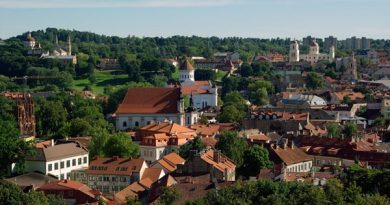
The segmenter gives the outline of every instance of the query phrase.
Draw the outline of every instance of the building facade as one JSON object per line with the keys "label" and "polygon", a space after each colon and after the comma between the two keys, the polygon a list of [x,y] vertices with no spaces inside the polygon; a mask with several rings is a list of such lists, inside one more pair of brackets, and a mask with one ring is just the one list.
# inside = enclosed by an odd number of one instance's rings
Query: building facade
{"label": "building facade", "polygon": [[294,40],[295,41],[292,41],[290,45],[289,58],[289,62],[291,63],[295,62],[304,61],[308,62],[311,64],[315,64],[320,61],[324,61],[333,62],[335,59],[335,48],[331,47],[329,52],[328,54],[320,53],[320,49],[318,43],[314,40],[311,42],[308,54],[300,54],[299,45],[298,41]]}
{"label": "building facade", "polygon": [[122,102],[118,107],[115,114],[116,116],[116,128],[119,130],[125,130],[138,127],[142,127],[153,122],[161,122],[165,120],[171,121],[180,125],[184,125],[185,119],[184,102],[181,93],[180,88],[130,88],[128,91]]}
{"label": "building facade", "polygon": [[36,154],[33,156],[27,158],[25,164],[26,170],[31,172],[36,171],[49,175],[49,174],[55,176],[59,179],[69,179],[71,171],[88,167],[89,159],[89,154],[86,148],[77,143],[70,143],[54,145],[54,143],[50,143],[49,145],[45,145],[36,148]]}

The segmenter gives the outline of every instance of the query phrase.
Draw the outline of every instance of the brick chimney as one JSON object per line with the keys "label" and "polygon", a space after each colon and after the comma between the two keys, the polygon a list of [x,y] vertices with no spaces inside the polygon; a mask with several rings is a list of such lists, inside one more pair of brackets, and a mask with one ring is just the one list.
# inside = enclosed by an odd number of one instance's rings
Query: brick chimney
{"label": "brick chimney", "polygon": [[214,150],[213,156],[213,160],[218,163],[222,162],[221,161],[221,154],[220,150]]}

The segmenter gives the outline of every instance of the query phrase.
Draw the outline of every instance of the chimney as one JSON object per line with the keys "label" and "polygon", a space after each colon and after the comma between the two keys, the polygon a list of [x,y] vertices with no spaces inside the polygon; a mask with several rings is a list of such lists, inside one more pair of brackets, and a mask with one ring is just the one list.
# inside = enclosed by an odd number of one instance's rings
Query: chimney
{"label": "chimney", "polygon": [[51,143],[50,146],[54,146],[54,139],[51,139]]}
{"label": "chimney", "polygon": [[283,145],[283,149],[286,149],[288,145],[288,139],[285,139],[285,141]]}
{"label": "chimney", "polygon": [[294,141],[292,139],[291,144],[291,149],[294,149],[295,147]]}
{"label": "chimney", "polygon": [[222,162],[221,161],[221,154],[220,150],[214,150],[214,155],[213,153],[214,156],[213,157],[214,159],[213,160],[218,163]]}
{"label": "chimney", "polygon": [[64,183],[67,183],[69,181],[66,179],[65,178]]}

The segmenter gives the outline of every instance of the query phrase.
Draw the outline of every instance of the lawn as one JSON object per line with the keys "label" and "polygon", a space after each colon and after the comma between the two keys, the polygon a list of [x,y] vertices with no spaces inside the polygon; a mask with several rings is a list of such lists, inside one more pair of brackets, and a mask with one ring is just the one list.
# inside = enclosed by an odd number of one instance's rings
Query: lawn
{"label": "lawn", "polygon": [[98,94],[103,94],[104,88],[105,87],[109,85],[114,86],[118,85],[122,85],[128,82],[129,82],[127,74],[113,74],[114,71],[95,71],[96,81],[94,84],[90,84],[89,80],[86,78],[87,79],[82,79],[74,80],[73,83],[73,88],[76,90],[82,91],[85,87],[85,86],[90,85],[94,93],[100,95]]}

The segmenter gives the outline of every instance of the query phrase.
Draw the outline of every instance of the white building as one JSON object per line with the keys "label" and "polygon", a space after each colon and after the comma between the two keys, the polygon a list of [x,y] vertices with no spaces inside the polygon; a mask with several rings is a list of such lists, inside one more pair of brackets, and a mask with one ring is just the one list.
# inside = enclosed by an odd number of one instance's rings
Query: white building
{"label": "white building", "polygon": [[48,59],[55,59],[62,62],[67,63],[73,64],[77,64],[77,57],[74,55],[72,55],[72,49],[71,45],[70,36],[68,36],[67,42],[67,46],[66,50],[60,47],[57,35],[56,37],[55,48],[52,52],[47,51],[47,52],[42,54],[41,57],[41,58]]}
{"label": "white building", "polygon": [[153,122],[161,122],[166,120],[174,122],[180,125],[184,125],[185,121],[184,102],[182,98],[180,88],[130,88],[128,91],[122,102],[118,107],[115,113],[116,117],[116,128],[119,130],[125,130],[138,127],[142,127]]}
{"label": "white building", "polygon": [[313,158],[309,155],[308,155],[298,147],[291,145],[291,147],[287,146],[287,141],[282,147],[276,146],[271,146],[270,154],[271,154],[275,163],[282,163],[284,168],[283,168],[282,172],[309,172],[311,169],[313,165]]}
{"label": "white building", "polygon": [[216,107],[218,104],[218,96],[217,87],[213,85],[208,81],[195,81],[195,71],[193,67],[190,62],[187,60],[181,64],[180,69],[180,75],[181,91],[183,95],[192,96],[193,106],[198,109],[202,109],[209,106],[212,107]]}
{"label": "white building", "polygon": [[54,142],[36,148],[36,155],[26,158],[26,171],[31,172],[37,171],[43,173],[47,175],[49,174],[55,176],[59,179],[69,179],[71,170],[74,170],[88,167],[89,159],[89,154],[86,148],[77,143],[70,143],[54,145]]}
{"label": "white building", "polygon": [[334,46],[331,46],[330,49],[329,54],[320,53],[319,51],[320,49],[318,43],[314,40],[311,42],[308,54],[300,54],[299,45],[298,40],[293,40],[295,41],[291,41],[289,55],[289,62],[294,62],[305,61],[311,63],[309,64],[314,64],[318,62],[319,61],[324,61],[333,62],[335,59],[335,50]]}

